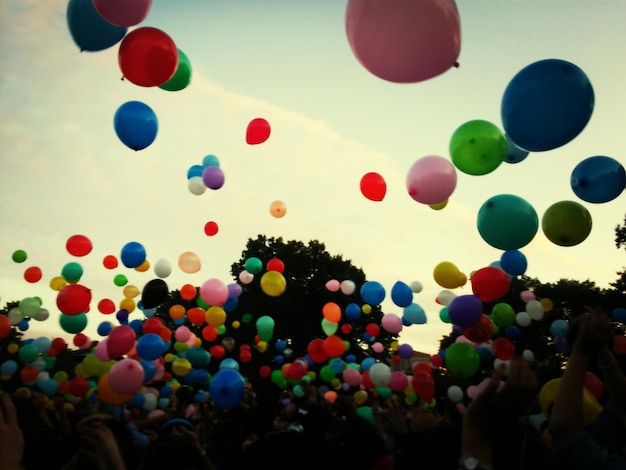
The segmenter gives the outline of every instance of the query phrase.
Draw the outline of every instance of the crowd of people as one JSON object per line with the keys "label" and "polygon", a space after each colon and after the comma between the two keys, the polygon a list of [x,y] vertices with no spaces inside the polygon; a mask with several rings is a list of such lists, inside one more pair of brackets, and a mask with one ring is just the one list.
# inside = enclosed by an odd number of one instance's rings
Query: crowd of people
{"label": "crowd of people", "polygon": [[[495,368],[492,375],[464,407],[442,395],[427,403],[423,400],[409,403],[396,393],[384,398],[371,393],[366,404],[371,414],[360,413],[351,395],[339,393],[331,401],[311,383],[302,382],[303,396],[284,390],[277,401],[259,400],[251,384],[245,384],[242,402],[232,409],[221,409],[208,402],[197,403],[185,387],[178,388],[169,408],[159,413],[145,413],[131,407],[106,405],[96,400],[86,400],[69,409],[61,397],[49,397],[40,393],[3,393],[0,397],[0,470],[34,469],[61,470],[87,469],[122,470],[169,469],[236,470],[246,468],[283,466],[305,468],[382,470],[427,469],[626,469],[626,383],[623,371],[612,350],[613,338],[608,317],[600,311],[590,310],[572,322],[568,338],[570,354],[549,410],[541,410],[538,399],[541,384],[532,364],[520,357],[515,357]],[[592,364],[600,368],[605,391],[601,411],[590,423],[583,407],[585,375]]]}

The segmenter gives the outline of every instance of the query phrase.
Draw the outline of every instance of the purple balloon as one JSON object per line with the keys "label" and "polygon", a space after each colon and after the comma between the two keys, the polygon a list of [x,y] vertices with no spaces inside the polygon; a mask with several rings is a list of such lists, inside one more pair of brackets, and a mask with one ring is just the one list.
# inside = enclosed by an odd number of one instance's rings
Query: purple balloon
{"label": "purple balloon", "polygon": [[475,295],[470,294],[466,295],[460,295],[454,298],[448,307],[448,314],[453,323],[462,327],[468,327],[476,324],[482,318],[482,301]]}
{"label": "purple balloon", "polygon": [[202,178],[204,183],[207,188],[215,190],[219,189],[223,186],[225,179],[223,171],[220,167],[213,166],[209,166],[204,169],[202,174]]}

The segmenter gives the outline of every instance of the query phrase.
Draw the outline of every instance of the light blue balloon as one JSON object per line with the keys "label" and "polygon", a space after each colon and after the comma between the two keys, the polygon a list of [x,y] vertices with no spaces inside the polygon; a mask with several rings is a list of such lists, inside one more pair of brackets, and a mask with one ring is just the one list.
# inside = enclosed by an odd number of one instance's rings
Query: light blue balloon
{"label": "light blue balloon", "polygon": [[403,320],[405,320],[410,324],[424,324],[427,322],[427,318],[425,310],[417,303],[413,303],[403,309]]}

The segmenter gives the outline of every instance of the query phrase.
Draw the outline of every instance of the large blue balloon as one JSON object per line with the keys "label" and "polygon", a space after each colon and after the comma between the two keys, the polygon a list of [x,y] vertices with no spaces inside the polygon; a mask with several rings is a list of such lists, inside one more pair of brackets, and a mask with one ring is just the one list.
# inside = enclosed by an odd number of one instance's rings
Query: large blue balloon
{"label": "large blue balloon", "polygon": [[70,0],[67,7],[66,14],[67,22],[70,33],[74,41],[82,51],[88,51],[93,52],[106,49],[116,44],[121,41],[127,32],[128,28],[115,25],[105,20],[96,10],[92,0]]}
{"label": "large blue balloon", "polygon": [[507,250],[502,253],[500,260],[500,266],[508,275],[515,276],[522,275],[526,272],[527,266],[527,258],[521,251],[517,250]]}
{"label": "large blue balloon", "polygon": [[231,409],[237,407],[242,401],[245,382],[241,374],[235,370],[230,368],[226,368],[218,371],[212,378],[209,384],[209,397],[218,408],[227,409]]}
{"label": "large blue balloon", "polygon": [[586,74],[577,66],[564,60],[556,59],[547,59],[532,63],[517,73],[506,87],[501,104],[501,115],[504,131],[516,145],[523,149],[534,152],[545,151],[560,147],[574,139],[585,127],[590,120],[594,106],[594,93],[593,88]]}
{"label": "large blue balloon", "polygon": [[593,156],[585,159],[578,164],[571,173],[570,183],[573,191],[579,198],[587,202],[596,203],[604,203],[613,200],[622,194],[626,186],[626,171],[623,165],[613,158],[606,156]]}
{"label": "large blue balloon", "polygon": [[[131,241],[124,245],[121,251],[120,258],[125,267],[130,268],[135,268],[141,265],[146,259],[146,251],[144,247],[141,243],[135,241]],[[150,307],[144,307],[147,308],[152,308]]]}
{"label": "large blue balloon", "polygon": [[407,307],[412,303],[413,299],[413,292],[410,286],[405,283],[401,281],[397,281],[392,287],[391,294],[391,298],[394,304],[399,307]]}
{"label": "large blue balloon", "polygon": [[510,194],[501,194],[492,197],[485,201],[479,210],[477,218],[477,228],[484,241],[496,248],[503,250],[517,250],[530,243],[536,234],[539,226],[539,221],[537,213],[533,206],[521,197]]}
{"label": "large blue balloon", "polygon": [[128,147],[136,151],[141,150],[147,147],[155,140],[158,129],[158,121],[156,115],[152,109],[144,103],[137,101],[128,101],[120,106],[116,112],[114,118],[114,128],[119,139]]}
{"label": "large blue balloon", "polygon": [[377,305],[381,303],[384,299],[386,295],[385,289],[379,282],[375,281],[367,281],[361,286],[360,291],[361,296],[364,302],[370,305]]}

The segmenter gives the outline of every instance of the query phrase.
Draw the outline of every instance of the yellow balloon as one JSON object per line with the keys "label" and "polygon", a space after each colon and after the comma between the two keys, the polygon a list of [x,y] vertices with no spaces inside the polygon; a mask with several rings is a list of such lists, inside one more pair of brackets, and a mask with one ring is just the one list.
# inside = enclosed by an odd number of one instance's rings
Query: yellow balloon
{"label": "yellow balloon", "polygon": [[282,295],[286,289],[286,280],[281,272],[275,271],[266,271],[262,276],[260,281],[260,285],[263,292],[270,296],[275,297]]}
{"label": "yellow balloon", "polygon": [[443,261],[436,265],[433,271],[433,277],[437,284],[447,289],[451,289],[462,286],[467,281],[467,277],[459,271],[458,267],[453,263],[449,261]]}
{"label": "yellow balloon", "polygon": [[56,276],[51,279],[49,284],[52,290],[59,291],[68,284],[68,283],[63,276]]}
{"label": "yellow balloon", "polygon": [[129,298],[134,298],[138,295],[139,295],[140,291],[136,286],[132,285],[126,285],[123,290],[123,293],[124,297]]}
{"label": "yellow balloon", "polygon": [[125,310],[129,313],[131,313],[135,310],[136,306],[136,305],[135,301],[131,298],[125,298],[120,301],[119,307],[121,310]]}
{"label": "yellow balloon", "polygon": [[371,306],[368,304],[364,304],[361,308],[362,313],[366,314],[370,314],[372,310]]}
{"label": "yellow balloon", "polygon": [[[585,427],[589,426],[595,422],[603,408],[592,393],[587,388],[583,388],[583,418]],[[539,393],[539,403],[541,411],[548,417],[549,415],[549,407],[554,401],[561,379],[562,378],[557,378],[550,380],[543,385]]]}
{"label": "yellow balloon", "polygon": [[354,393],[353,398],[354,402],[358,405],[362,405],[367,400],[368,396],[367,392],[363,390],[359,390]]}
{"label": "yellow balloon", "polygon": [[226,319],[226,312],[222,307],[218,306],[212,306],[207,309],[205,317],[208,324],[216,328],[223,325]]}
{"label": "yellow balloon", "polygon": [[192,367],[190,361],[185,358],[177,358],[172,364],[172,372],[176,375],[181,376],[185,376],[191,371]]}
{"label": "yellow balloon", "polygon": [[543,308],[544,312],[548,312],[552,310],[554,307],[552,300],[547,298],[543,298],[539,300],[539,301]]}
{"label": "yellow balloon", "polygon": [[18,352],[19,348],[19,345],[15,343],[12,343],[7,346],[7,352],[11,353],[9,354],[14,354]]}
{"label": "yellow balloon", "polygon": [[149,270],[150,266],[150,262],[146,259],[143,263],[135,268],[136,271],[141,272],[145,272]]}
{"label": "yellow balloon", "polygon": [[266,351],[268,346],[266,341],[260,341],[256,343],[256,347],[259,352],[262,353]]}
{"label": "yellow balloon", "polygon": [[447,198],[445,201],[435,204],[433,204],[429,205],[430,208],[434,210],[440,210],[446,207],[448,203],[448,202]]}

